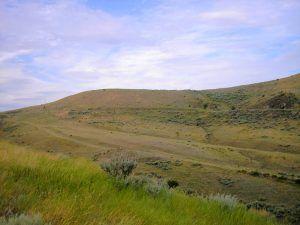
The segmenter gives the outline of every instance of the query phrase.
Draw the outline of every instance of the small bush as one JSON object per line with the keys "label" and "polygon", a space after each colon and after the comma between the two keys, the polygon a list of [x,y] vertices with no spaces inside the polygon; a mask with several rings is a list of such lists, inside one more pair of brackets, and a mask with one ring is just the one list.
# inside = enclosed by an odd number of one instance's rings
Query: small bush
{"label": "small bush", "polygon": [[112,159],[108,162],[101,164],[101,168],[110,175],[117,178],[121,178],[124,179],[131,174],[134,169],[136,168],[137,164],[138,163],[134,160],[128,157],[128,156],[121,155]]}
{"label": "small bush", "polygon": [[262,174],[260,172],[256,171],[251,171],[249,174],[253,176],[260,176]]}
{"label": "small bush", "polygon": [[[12,217],[8,218],[10,219],[0,218],[0,225],[47,225],[43,220],[41,216],[39,215],[30,216],[22,214],[17,216]],[[48,225],[50,225],[49,223]]]}
{"label": "small bush", "polygon": [[238,200],[235,196],[223,194],[219,194],[219,193],[215,195],[211,195],[207,198],[211,201],[215,201],[219,203],[223,206],[229,209],[232,209],[238,205]]}
{"label": "small bush", "polygon": [[142,175],[138,176],[130,176],[126,178],[124,182],[126,186],[129,186],[130,185],[134,187],[142,187],[151,182],[149,177]]}
{"label": "small bush", "polygon": [[230,179],[225,178],[221,178],[220,177],[219,182],[224,185],[229,187],[233,185],[234,181]]}
{"label": "small bush", "polygon": [[263,177],[269,177],[271,175],[268,173],[263,173],[263,175],[262,173]]}
{"label": "small bush", "polygon": [[277,176],[277,179],[280,180],[287,180],[289,178],[285,175],[281,175],[281,174]]}
{"label": "small bush", "polygon": [[162,192],[167,190],[167,185],[162,181],[161,180],[154,182],[150,182],[145,185],[145,189],[150,195],[155,196],[159,195]]}
{"label": "small bush", "polygon": [[192,166],[195,167],[202,167],[202,164],[200,163],[192,163]]}
{"label": "small bush", "polygon": [[183,165],[182,161],[178,160],[176,160],[174,164],[175,166],[179,166]]}
{"label": "small bush", "polygon": [[140,176],[130,176],[126,178],[124,182],[126,186],[130,186],[129,185],[136,188],[142,188],[148,193],[153,196],[156,196],[163,191],[165,191],[168,189],[168,185],[161,179],[154,179],[147,176],[142,175]]}
{"label": "small bush", "polygon": [[180,184],[175,180],[168,180],[167,183],[170,189],[171,188],[175,188]]}
{"label": "small bush", "polygon": [[147,165],[151,165],[163,170],[167,170],[171,169],[171,161],[162,160],[158,161],[160,160],[156,161],[154,161],[146,162]]}

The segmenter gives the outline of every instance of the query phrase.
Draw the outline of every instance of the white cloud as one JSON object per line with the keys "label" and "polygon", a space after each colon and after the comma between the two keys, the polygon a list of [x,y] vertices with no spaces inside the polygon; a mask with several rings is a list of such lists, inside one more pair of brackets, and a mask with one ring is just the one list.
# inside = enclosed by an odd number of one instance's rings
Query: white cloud
{"label": "white cloud", "polygon": [[31,50],[21,49],[22,50],[18,50],[11,52],[0,52],[0,63],[7,60],[11,59],[15,59],[13,58],[23,55],[28,54],[32,51]]}
{"label": "white cloud", "polygon": [[200,14],[199,18],[203,20],[230,20],[239,21],[239,23],[242,19],[242,21],[246,19],[246,15],[243,13],[238,11],[230,10],[224,11],[221,10],[219,11],[205,12],[201,14]]}

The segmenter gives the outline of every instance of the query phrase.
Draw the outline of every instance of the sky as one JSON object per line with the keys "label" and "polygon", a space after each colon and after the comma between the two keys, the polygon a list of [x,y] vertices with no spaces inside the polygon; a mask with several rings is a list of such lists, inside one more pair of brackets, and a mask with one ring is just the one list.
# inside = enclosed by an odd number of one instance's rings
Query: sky
{"label": "sky", "polygon": [[149,89],[194,89],[198,90],[233,86],[276,79],[300,72],[300,0],[255,0],[249,1],[227,0],[61,0],[0,0],[0,111],[50,102],[72,94],[88,90],[112,88]]}

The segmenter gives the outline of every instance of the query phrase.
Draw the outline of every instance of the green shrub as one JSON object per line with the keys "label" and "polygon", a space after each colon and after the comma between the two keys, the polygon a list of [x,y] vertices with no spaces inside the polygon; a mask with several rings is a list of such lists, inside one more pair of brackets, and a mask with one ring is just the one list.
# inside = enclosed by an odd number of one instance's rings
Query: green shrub
{"label": "green shrub", "polygon": [[171,169],[171,161],[163,160],[157,160],[159,161],[154,161],[146,162],[147,165],[151,165],[163,170],[167,170]]}
{"label": "green shrub", "polygon": [[121,155],[114,158],[113,158],[108,162],[101,164],[101,168],[110,175],[117,178],[121,178],[124,179],[131,174],[134,169],[136,168],[137,164],[137,162],[133,159],[127,156]]}
{"label": "green shrub", "polygon": [[145,185],[145,189],[147,192],[148,193],[153,196],[156,196],[163,192],[166,192],[168,188],[167,189],[167,185],[161,180],[159,180],[155,182],[155,181],[150,182]]}
{"label": "green shrub", "polygon": [[250,171],[250,173],[249,174],[253,176],[260,176],[262,174],[260,172],[256,171]]}
{"label": "green shrub", "polygon": [[174,164],[175,166],[179,166],[183,165],[182,161],[178,160],[176,160]]}
{"label": "green shrub", "polygon": [[130,185],[134,187],[142,187],[151,182],[149,177],[142,175],[138,175],[140,176],[132,176],[126,177],[125,181],[124,182],[126,186],[129,186]]}
{"label": "green shrub", "polygon": [[224,185],[229,187],[233,185],[234,181],[230,179],[226,178],[221,178],[220,177],[219,182]]}
{"label": "green shrub", "polygon": [[[0,225],[47,225],[43,220],[41,216],[39,215],[30,216],[22,214],[17,216],[12,217],[8,218],[10,219],[0,218]],[[50,225],[49,223],[48,225]]]}
{"label": "green shrub", "polygon": [[234,196],[225,194],[221,194],[217,193],[219,194],[211,195],[207,198],[211,201],[215,201],[219,203],[226,208],[231,209],[235,208],[238,204],[238,199]]}
{"label": "green shrub", "polygon": [[168,187],[168,185],[161,179],[156,179],[148,177],[148,176],[141,175],[139,176],[130,176],[126,178],[125,178],[124,182],[126,186],[131,186],[137,188],[142,188],[148,193],[153,196],[156,196],[160,194],[161,192],[166,191],[167,191]]}

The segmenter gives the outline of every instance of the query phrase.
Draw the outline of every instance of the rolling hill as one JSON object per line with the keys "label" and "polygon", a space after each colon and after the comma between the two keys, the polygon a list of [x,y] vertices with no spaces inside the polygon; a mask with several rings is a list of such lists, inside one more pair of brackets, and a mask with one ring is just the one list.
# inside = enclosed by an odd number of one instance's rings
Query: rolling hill
{"label": "rolling hill", "polygon": [[118,153],[125,152],[137,158],[139,162],[136,174],[143,174],[166,179],[171,178],[179,181],[179,188],[189,193],[206,195],[218,193],[225,193],[235,195],[246,204],[267,209],[279,218],[288,217],[293,223],[299,221],[300,139],[299,112],[300,84],[300,74],[268,82],[222,89],[198,91],[192,90],[175,91],[159,90],[128,90],[112,89],[88,91],[64,98],[56,102],[0,113],[1,139],[33,149],[62,154],[75,157],[85,157],[97,163],[104,161]]}
{"label": "rolling hill", "polygon": [[[188,90],[179,91],[173,90],[165,90],[111,89],[96,90],[84,92],[67,97],[46,105],[52,109],[74,109],[72,108],[78,109],[82,108],[84,109],[101,107],[102,108],[108,108],[112,107],[119,108],[202,108],[203,104],[207,104],[209,108],[218,109],[230,109],[232,103],[236,108],[247,109],[255,108],[262,105],[264,103],[266,108],[271,97],[278,95],[280,91],[287,93],[294,93],[298,99],[300,95],[299,86],[299,74],[290,77],[267,82],[228,88],[202,91]],[[300,106],[295,103],[295,107]]]}

